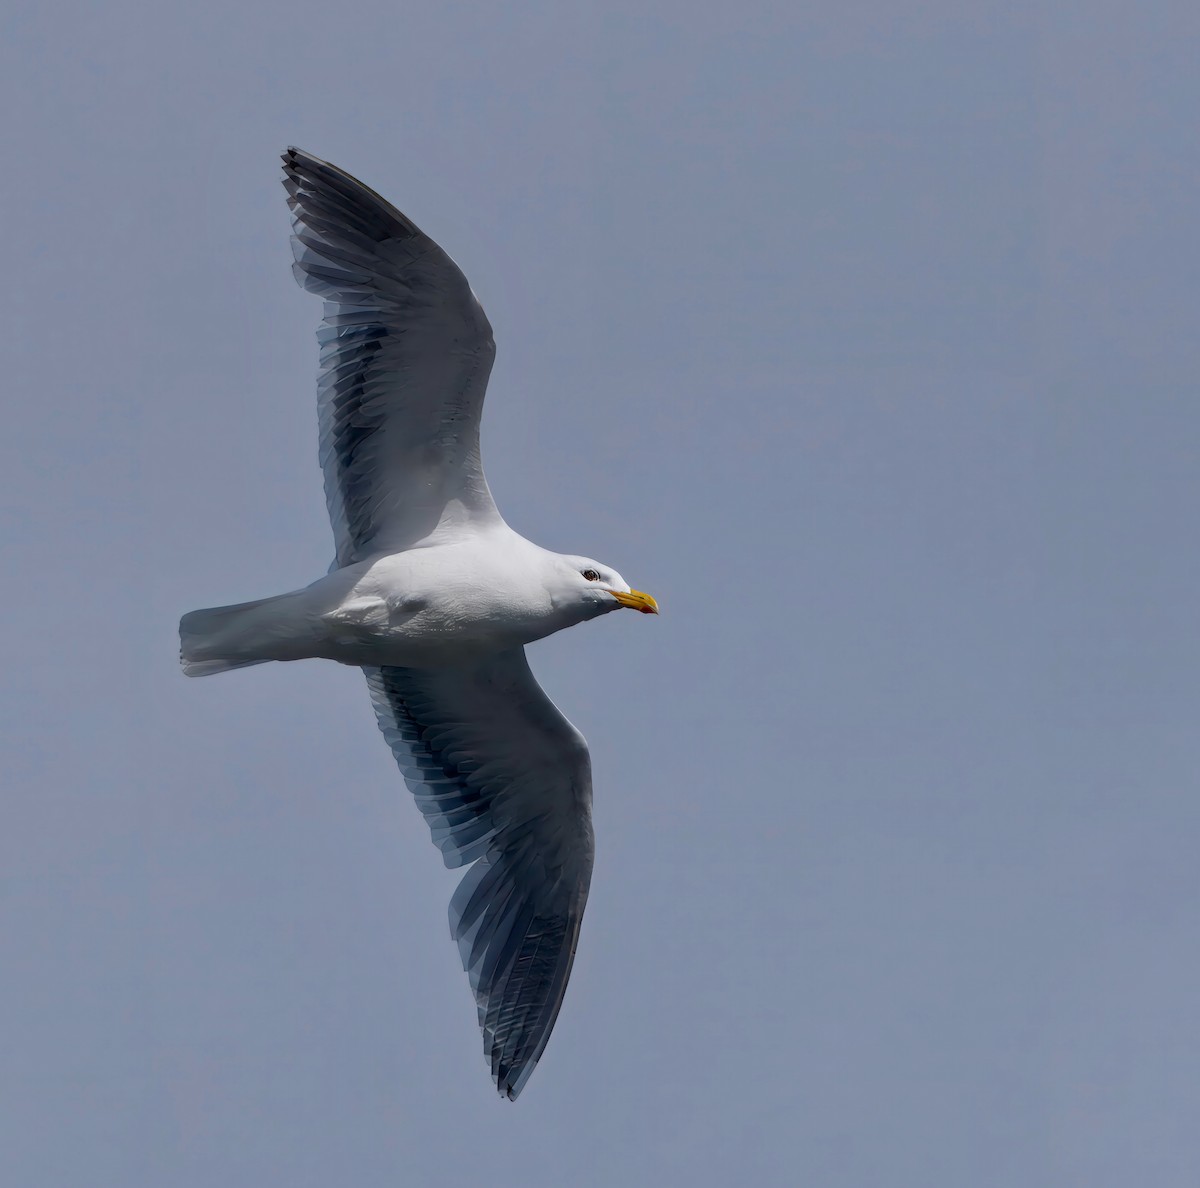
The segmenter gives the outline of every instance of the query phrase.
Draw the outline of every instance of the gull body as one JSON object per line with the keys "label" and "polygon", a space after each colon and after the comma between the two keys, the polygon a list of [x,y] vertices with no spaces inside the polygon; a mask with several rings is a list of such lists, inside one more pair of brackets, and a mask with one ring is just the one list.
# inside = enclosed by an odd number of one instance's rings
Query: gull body
{"label": "gull body", "polygon": [[[492,653],[521,646],[623,606],[614,594],[634,594],[618,573],[590,559],[550,553],[500,523],[478,536],[379,555],[333,571],[304,588],[264,600],[193,612],[180,621],[184,670],[191,676],[264,662],[322,658],[349,665],[391,665],[427,668],[467,663]],[[596,583],[581,577],[588,569],[602,576]]]}
{"label": "gull body", "polygon": [[499,514],[484,476],[479,447],[479,419],[495,350],[490,323],[455,262],[402,213],[345,171],[293,147],[284,154],[284,182],[293,216],[294,274],[303,287],[323,298],[318,389],[319,454],[336,551],[331,571],[307,587],[264,599],[189,612],[180,622],[180,657],[185,674],[203,676],[273,661],[323,659],[362,667],[380,728],[448,866],[468,868],[450,903],[450,927],[470,981],[493,1079],[501,1093],[515,1100],[542,1056],[563,1000],[577,944],[593,866],[591,759],[584,739],[537,685],[524,655],[525,644],[622,607],[656,614],[655,599],[631,588],[616,570],[586,557],[553,553],[518,535]]}

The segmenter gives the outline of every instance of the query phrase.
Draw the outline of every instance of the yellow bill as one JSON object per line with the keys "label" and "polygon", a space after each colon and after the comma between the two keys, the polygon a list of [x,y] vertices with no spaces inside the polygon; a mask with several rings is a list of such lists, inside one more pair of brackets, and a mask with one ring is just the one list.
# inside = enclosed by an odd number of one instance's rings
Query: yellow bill
{"label": "yellow bill", "polygon": [[659,614],[658,607],[656,601],[651,595],[635,590],[631,590],[627,592],[612,590],[610,592],[622,606],[648,614]]}

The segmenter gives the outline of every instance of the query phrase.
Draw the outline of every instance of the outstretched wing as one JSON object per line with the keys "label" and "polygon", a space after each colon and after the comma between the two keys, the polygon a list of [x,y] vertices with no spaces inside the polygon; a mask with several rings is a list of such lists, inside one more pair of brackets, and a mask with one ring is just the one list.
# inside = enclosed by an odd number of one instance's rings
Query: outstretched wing
{"label": "outstretched wing", "polygon": [[490,323],[455,262],[398,210],[349,174],[300,150],[290,147],[283,156],[288,202],[293,214],[294,273],[304,288],[325,298],[324,319],[319,330],[320,370],[318,389],[320,456],[340,567],[375,553],[400,551],[432,536],[442,539],[500,520],[483,473],[479,450],[480,413],[495,351]]}
{"label": "outstretched wing", "polygon": [[523,649],[503,652],[473,669],[422,670],[391,667],[364,668],[378,721],[448,866],[472,864],[450,901],[450,923],[477,1002],[485,1049],[498,1090],[515,1100],[539,1060],[557,1018],[571,969],[590,882],[593,860],[590,759],[584,739],[547,697],[531,674]]}

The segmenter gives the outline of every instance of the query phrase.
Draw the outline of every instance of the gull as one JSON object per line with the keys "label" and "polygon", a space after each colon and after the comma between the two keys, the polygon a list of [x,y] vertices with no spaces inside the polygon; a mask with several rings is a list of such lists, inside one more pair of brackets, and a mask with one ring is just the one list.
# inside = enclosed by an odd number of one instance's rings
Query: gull
{"label": "gull", "polygon": [[473,992],[491,1073],[501,1095],[516,1099],[543,1053],[561,1006],[575,954],[593,866],[591,765],[586,741],[539,687],[523,650],[530,642],[622,607],[657,614],[655,599],[630,587],[616,570],[590,558],[549,552],[519,535],[500,516],[484,476],[479,445],[480,414],[495,351],[491,325],[458,265],[406,216],[347,172],[296,148],[283,154],[284,180],[293,221],[294,274],[304,289],[323,298],[318,381],[319,454],[336,552],[331,571],[304,589],[250,602],[189,612],[180,620],[181,664],[187,676],[202,676],[267,662],[322,658],[363,668],[377,721],[448,867],[468,867],[449,904],[450,926]]}

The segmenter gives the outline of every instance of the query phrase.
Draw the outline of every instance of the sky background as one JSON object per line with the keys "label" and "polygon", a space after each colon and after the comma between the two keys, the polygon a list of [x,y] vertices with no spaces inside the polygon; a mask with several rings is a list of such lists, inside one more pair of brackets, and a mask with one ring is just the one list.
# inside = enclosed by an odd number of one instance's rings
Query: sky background
{"label": "sky background", "polygon": [[[1,17],[4,372],[0,896],[0,1152],[12,1188],[671,1185],[1191,1188],[1200,1181],[1200,642],[1198,610],[1200,8],[1181,3],[563,3],[13,3]],[[393,200],[459,260],[488,311],[500,347],[483,425],[488,478],[509,523],[543,545],[600,557],[661,600],[662,617],[612,616],[532,647],[534,671],[593,746],[597,864],[574,975],[553,1040],[519,1103],[496,1098],[445,913],[453,885],[376,729],[360,674],[315,661],[187,682],[176,668],[179,613],[295,588],[323,573],[332,549],[315,458],[316,301],[293,285],[277,153],[290,142],[335,161]]]}

